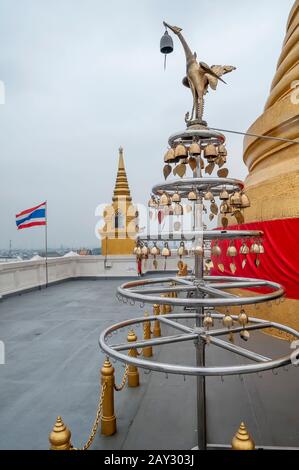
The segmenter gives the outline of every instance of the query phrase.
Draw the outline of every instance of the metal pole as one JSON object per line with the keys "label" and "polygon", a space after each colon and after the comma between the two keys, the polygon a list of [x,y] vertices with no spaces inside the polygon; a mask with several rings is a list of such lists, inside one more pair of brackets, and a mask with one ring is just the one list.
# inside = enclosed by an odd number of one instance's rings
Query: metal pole
{"label": "metal pole", "polygon": [[[205,375],[197,376],[197,430],[198,450],[206,450],[207,441],[206,434],[206,392]],[[202,199],[195,201],[194,208],[194,224],[193,231],[203,231],[203,214]],[[205,343],[199,338],[195,341],[196,355],[196,367],[205,367]],[[203,255],[195,254],[194,276],[197,281],[203,280]],[[196,321],[196,327],[203,327],[203,315],[204,311],[203,306],[195,309],[197,314]],[[197,166],[193,175],[195,177],[201,177],[200,156],[197,159]],[[195,242],[195,247],[199,245],[203,245],[203,236],[200,237],[202,238],[196,237]],[[194,292],[196,297],[202,297],[203,293],[198,290]]]}
{"label": "metal pole", "polygon": [[48,223],[47,218],[47,202],[46,200],[45,207],[45,244],[45,263],[46,281],[46,289],[48,286],[48,256],[47,239],[47,227]]}

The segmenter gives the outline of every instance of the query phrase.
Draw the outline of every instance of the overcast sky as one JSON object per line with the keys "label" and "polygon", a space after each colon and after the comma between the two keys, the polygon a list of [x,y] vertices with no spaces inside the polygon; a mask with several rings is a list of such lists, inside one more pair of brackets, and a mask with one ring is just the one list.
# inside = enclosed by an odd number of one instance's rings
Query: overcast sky
{"label": "overcast sky", "polygon": [[[184,75],[185,63],[181,46],[174,36],[175,52],[168,56],[166,73],[163,69],[163,57],[159,51],[159,40],[164,31],[162,20],[181,27],[192,49],[197,51],[198,58],[210,64],[229,64],[237,66],[237,71],[227,75],[227,86],[220,84],[217,92],[211,91],[207,99],[205,116],[211,126],[245,131],[261,112],[267,97],[284,36],[287,18],[294,0],[185,0],[0,0],[0,78],[6,86],[6,105],[0,105],[0,154],[1,168],[0,205],[1,221],[0,248],[8,247],[10,238],[14,247],[38,248],[43,246],[43,229],[38,227],[17,232],[15,225],[15,213],[48,199],[49,246],[97,246],[94,229],[97,220],[94,214],[97,204],[110,202],[116,174],[119,145],[123,146],[128,177],[134,202],[146,202],[152,185],[162,180],[163,157],[169,134],[184,128],[184,115],[191,107],[191,93],[180,83]],[[230,176],[245,178],[246,170],[242,160],[242,138],[228,135]]]}

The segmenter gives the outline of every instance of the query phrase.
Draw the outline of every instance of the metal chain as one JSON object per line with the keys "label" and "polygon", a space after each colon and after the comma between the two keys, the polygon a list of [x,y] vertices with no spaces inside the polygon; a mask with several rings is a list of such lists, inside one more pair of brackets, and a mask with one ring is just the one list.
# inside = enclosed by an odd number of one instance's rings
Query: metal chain
{"label": "metal chain", "polygon": [[96,415],[92,429],[89,437],[86,443],[82,448],[78,448],[72,447],[71,450],[75,450],[84,451],[88,449],[91,445],[96,435],[97,430],[99,425],[100,418],[102,413],[103,401],[105,392],[107,388],[107,382],[106,382],[102,384],[101,392],[99,402],[97,409]]}
{"label": "metal chain", "polygon": [[126,365],[124,374],[120,385],[118,385],[114,384],[114,388],[116,391],[120,391],[123,390],[124,386],[125,386],[128,373],[129,369],[129,365]]}

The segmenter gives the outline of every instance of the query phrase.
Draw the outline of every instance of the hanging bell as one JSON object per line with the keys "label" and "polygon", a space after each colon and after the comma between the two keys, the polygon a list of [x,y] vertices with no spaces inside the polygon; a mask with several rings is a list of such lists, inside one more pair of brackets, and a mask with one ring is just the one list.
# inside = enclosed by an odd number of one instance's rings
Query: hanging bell
{"label": "hanging bell", "polygon": [[223,319],[223,323],[225,327],[230,328],[233,326],[233,318],[230,316],[232,315],[226,314]]}
{"label": "hanging bell", "polygon": [[172,37],[170,36],[167,30],[166,30],[162,37],[160,41],[160,52],[163,54],[169,54],[173,52],[174,48]]}
{"label": "hanging bell", "polygon": [[217,257],[221,255],[221,251],[222,251],[218,244],[218,242],[216,242],[213,246],[211,250],[211,252],[212,256],[216,256]]}
{"label": "hanging bell", "polygon": [[169,206],[167,205],[171,204],[171,202],[170,198],[167,194],[166,192],[163,192],[162,196],[160,198],[160,206]]}
{"label": "hanging bell", "polygon": [[261,242],[258,243],[259,247],[259,254],[264,254],[265,252],[264,247]]}
{"label": "hanging bell", "polygon": [[204,151],[204,158],[208,159],[209,161],[213,161],[217,158],[218,154],[216,146],[212,144],[208,144],[205,148]]}
{"label": "hanging bell", "polygon": [[248,316],[244,310],[242,309],[240,312],[239,317],[238,315],[238,320],[241,326],[245,326],[248,322]]}
{"label": "hanging bell", "polygon": [[148,244],[144,244],[141,250],[142,255],[145,257],[147,257],[149,253],[149,249],[147,245]]}
{"label": "hanging bell", "polygon": [[142,255],[142,250],[140,246],[138,246],[136,250],[136,256],[138,256],[138,257]]}
{"label": "hanging bell", "polygon": [[164,256],[166,258],[170,256],[171,256],[171,252],[168,245],[168,242],[166,242],[165,241],[164,246],[162,250],[162,254],[161,252],[162,256]]}
{"label": "hanging bell", "polygon": [[206,200],[210,200],[210,201],[214,199],[214,196],[212,192],[210,191],[208,191],[208,192],[204,194],[204,199]]}
{"label": "hanging bell", "polygon": [[214,326],[214,322],[212,317],[209,313],[208,315],[204,317],[203,322],[203,326],[209,330],[210,328]]}
{"label": "hanging bell", "polygon": [[190,146],[189,149],[189,155],[192,156],[197,156],[201,154],[201,150],[200,146],[197,142],[193,142]]}
{"label": "hanging bell", "polygon": [[174,161],[177,162],[181,159],[183,158],[187,158],[187,151],[186,147],[182,144],[178,144],[175,149],[174,152],[175,157]]}
{"label": "hanging bell", "polygon": [[241,206],[242,208],[246,208],[250,207],[251,204],[249,199],[247,195],[243,192],[241,194]]}
{"label": "hanging bell", "polygon": [[230,200],[230,204],[233,206],[237,207],[241,207],[242,205],[242,200],[241,195],[239,191],[237,191],[231,195]]}
{"label": "hanging bell", "polygon": [[219,199],[224,201],[229,200],[229,194],[227,190],[225,189],[223,189],[220,194],[219,197]]}
{"label": "hanging bell", "polygon": [[181,197],[179,193],[177,192],[175,192],[172,197],[172,202],[177,203],[177,202],[181,202]]}
{"label": "hanging bell", "polygon": [[197,200],[197,195],[195,191],[193,190],[189,192],[188,196],[188,200],[192,201]]}
{"label": "hanging bell", "polygon": [[243,242],[242,246],[241,246],[239,251],[240,253],[241,254],[245,255],[249,254],[249,247],[247,246],[245,242]]}
{"label": "hanging bell", "polygon": [[224,144],[221,144],[218,148],[218,152],[220,156],[225,157],[227,156],[227,152],[226,148]]}
{"label": "hanging bell", "polygon": [[233,257],[237,256],[237,250],[235,246],[234,245],[230,245],[227,250],[227,256]]}
{"label": "hanging bell", "polygon": [[155,195],[152,195],[148,203],[148,207],[155,208],[157,207],[157,202],[154,196]]}
{"label": "hanging bell", "polygon": [[171,162],[169,163],[174,162],[175,156],[174,151],[172,148],[168,149],[164,156],[164,162],[166,163]]}
{"label": "hanging bell", "polygon": [[258,243],[254,242],[251,246],[250,249],[250,253],[259,254],[260,252],[260,248]]}
{"label": "hanging bell", "polygon": [[150,251],[151,255],[153,255],[155,257],[159,255],[160,254],[160,250],[157,246],[155,242],[154,244]]}
{"label": "hanging bell", "polygon": [[226,214],[228,213],[230,209],[228,204],[223,202],[220,206],[220,213],[222,214]]}
{"label": "hanging bell", "polygon": [[200,256],[202,256],[204,251],[202,245],[197,245],[194,250],[194,254]]}
{"label": "hanging bell", "polygon": [[181,260],[182,256],[183,256],[187,254],[187,251],[186,251],[184,242],[182,242],[184,241],[180,242],[180,245],[178,249],[178,255],[180,258]]}

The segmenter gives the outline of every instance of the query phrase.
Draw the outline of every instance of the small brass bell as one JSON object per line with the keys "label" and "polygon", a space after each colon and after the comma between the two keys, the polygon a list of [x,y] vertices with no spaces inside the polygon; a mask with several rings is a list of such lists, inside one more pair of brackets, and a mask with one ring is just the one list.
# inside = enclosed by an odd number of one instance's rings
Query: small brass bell
{"label": "small brass bell", "polygon": [[240,254],[246,255],[249,254],[249,248],[246,244],[245,241],[240,248]]}
{"label": "small brass bell", "polygon": [[183,256],[187,254],[187,251],[186,251],[184,242],[180,242],[180,245],[178,249],[178,255],[180,258],[181,260],[182,256]]}
{"label": "small brass bell", "polygon": [[189,148],[189,152],[190,156],[197,156],[201,154],[201,150],[200,146],[197,142],[193,142],[190,146]]}
{"label": "small brass bell", "polygon": [[171,252],[170,250],[167,241],[166,243],[165,241],[164,246],[162,250],[162,256],[167,257],[171,256]]}
{"label": "small brass bell", "polygon": [[222,251],[217,242],[213,245],[213,246],[211,250],[212,257],[213,256],[219,257],[221,255],[221,251]]}
{"label": "small brass bell", "polygon": [[208,191],[208,192],[204,194],[204,199],[206,200],[210,200],[210,201],[214,199],[214,196],[212,192],[210,191]]}
{"label": "small brass bell", "polygon": [[227,250],[227,256],[233,257],[237,256],[237,250],[235,246],[234,245],[230,245]]}
{"label": "small brass bell", "polygon": [[136,255],[137,253],[137,246],[135,246],[133,250],[133,254]]}
{"label": "small brass bell", "polygon": [[178,144],[175,149],[174,153],[175,157],[175,162],[177,162],[182,158],[187,158],[188,154],[187,155],[187,150],[183,144]]}
{"label": "small brass bell", "polygon": [[177,203],[177,202],[181,202],[181,197],[179,193],[177,192],[175,192],[172,197],[172,202]]}
{"label": "small brass bell", "polygon": [[195,191],[193,190],[189,192],[188,196],[188,200],[192,201],[197,200],[197,195]]}
{"label": "small brass bell", "polygon": [[154,196],[152,195],[148,203],[148,207],[154,208],[157,207],[157,202]]}
{"label": "small brass bell", "polygon": [[259,254],[260,252],[260,248],[258,243],[254,242],[251,246],[250,249],[250,253]]}
{"label": "small brass bell", "polygon": [[225,157],[227,156],[227,152],[226,148],[224,144],[221,144],[218,148],[218,152],[220,156]]}
{"label": "small brass bell", "polygon": [[258,245],[259,245],[259,254],[264,254],[265,252],[264,247],[261,243],[260,241]]}
{"label": "small brass bell", "polygon": [[219,196],[219,199],[224,201],[229,200],[229,195],[228,191],[224,189],[225,190],[222,190]]}
{"label": "small brass bell", "polygon": [[230,315],[226,314],[223,319],[223,323],[225,327],[230,328],[233,326],[233,319]]}
{"label": "small brass bell", "polygon": [[201,245],[197,245],[194,250],[194,254],[200,256],[202,256],[204,251],[202,246]]}
{"label": "small brass bell", "polygon": [[242,200],[241,195],[239,191],[237,191],[231,195],[230,199],[230,203],[232,206],[239,207],[242,205]]}
{"label": "small brass bell", "polygon": [[244,310],[242,309],[238,317],[238,322],[239,320],[240,325],[245,326],[248,322],[248,316]]}
{"label": "small brass bell", "polygon": [[248,197],[245,193],[242,193],[241,196],[241,207],[243,208],[247,208],[251,206],[250,201]]}
{"label": "small brass bell", "polygon": [[148,244],[144,244],[141,250],[142,255],[146,257],[147,257],[149,253],[149,249],[147,245]]}
{"label": "small brass bell", "polygon": [[175,153],[173,149],[171,148],[169,149],[168,149],[164,156],[164,161],[165,163],[174,162],[175,157]]}
{"label": "small brass bell", "polygon": [[212,316],[210,315],[208,315],[204,317],[203,322],[203,326],[208,330],[212,327],[214,326],[214,322]]}
{"label": "small brass bell", "polygon": [[178,216],[183,215],[183,206],[179,203],[175,203],[174,209],[173,210],[173,214]]}
{"label": "small brass bell", "polygon": [[227,214],[229,212],[230,208],[228,204],[223,202],[220,206],[220,213],[223,214]]}
{"label": "small brass bell", "polygon": [[160,254],[160,250],[157,246],[155,242],[154,244],[150,251],[151,255],[153,255],[155,257],[159,255]]}
{"label": "small brass bell", "polygon": [[136,254],[137,256],[141,256],[142,254],[142,250],[140,246],[138,246],[136,250]]}
{"label": "small brass bell", "polygon": [[204,158],[208,159],[213,161],[214,160],[217,158],[218,154],[216,146],[212,144],[208,144],[205,148],[204,151]]}
{"label": "small brass bell", "polygon": [[166,206],[170,204],[171,202],[169,197],[166,192],[163,192],[162,196],[160,198],[160,206]]}

